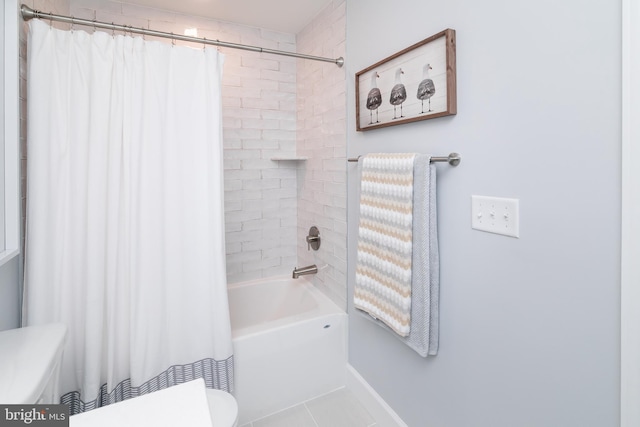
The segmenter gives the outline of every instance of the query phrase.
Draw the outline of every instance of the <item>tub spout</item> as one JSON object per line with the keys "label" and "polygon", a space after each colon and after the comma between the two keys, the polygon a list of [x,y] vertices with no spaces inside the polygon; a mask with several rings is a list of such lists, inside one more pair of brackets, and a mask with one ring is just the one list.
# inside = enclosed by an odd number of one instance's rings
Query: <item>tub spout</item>
{"label": "tub spout", "polygon": [[304,275],[317,274],[318,270],[317,266],[315,264],[307,266],[298,268],[294,268],[292,276],[293,279],[296,279]]}

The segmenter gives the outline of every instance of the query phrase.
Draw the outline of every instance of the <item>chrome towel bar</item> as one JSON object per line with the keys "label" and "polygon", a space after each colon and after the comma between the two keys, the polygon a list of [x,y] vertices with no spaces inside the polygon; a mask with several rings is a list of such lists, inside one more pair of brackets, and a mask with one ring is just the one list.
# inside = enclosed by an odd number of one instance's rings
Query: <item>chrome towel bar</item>
{"label": "chrome towel bar", "polygon": [[[460,163],[461,159],[460,154],[456,153],[451,153],[447,156],[437,156],[431,157],[431,162],[447,162],[452,166],[456,166]],[[361,156],[353,158],[347,158],[348,162],[358,162]]]}

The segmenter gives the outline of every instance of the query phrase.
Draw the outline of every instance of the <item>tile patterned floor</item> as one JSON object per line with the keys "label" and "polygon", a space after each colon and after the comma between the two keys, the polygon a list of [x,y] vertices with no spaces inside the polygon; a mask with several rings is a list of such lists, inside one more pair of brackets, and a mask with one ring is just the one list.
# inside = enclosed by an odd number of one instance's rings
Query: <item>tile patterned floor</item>
{"label": "tile patterned floor", "polygon": [[352,392],[345,388],[333,392],[261,419],[245,424],[240,427],[377,427],[376,422],[357,399]]}

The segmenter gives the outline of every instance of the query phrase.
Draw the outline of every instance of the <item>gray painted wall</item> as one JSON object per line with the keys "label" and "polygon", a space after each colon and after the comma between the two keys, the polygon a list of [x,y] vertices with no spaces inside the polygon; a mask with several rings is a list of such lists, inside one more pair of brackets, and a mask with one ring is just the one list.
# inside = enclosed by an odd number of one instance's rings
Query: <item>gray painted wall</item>
{"label": "gray painted wall", "polygon": [[12,329],[20,326],[20,296],[21,290],[19,276],[19,257],[17,256],[0,267],[0,330]]}
{"label": "gray painted wall", "polygon": [[[0,330],[12,329],[20,326],[21,286],[20,286],[22,274],[20,267],[22,263],[21,255],[17,255],[0,267]],[[0,25],[4,34],[5,28],[4,4],[2,4],[0,14],[2,21]],[[3,33],[2,40],[2,52],[6,50],[4,44],[11,42],[5,38]],[[2,119],[2,133],[4,133],[5,122]],[[0,110],[0,114],[4,115],[3,106]],[[15,19],[18,19],[18,12],[16,11]],[[16,8],[19,8],[19,2],[17,2]],[[4,92],[2,92],[2,97],[4,101]],[[3,68],[6,62],[2,61]],[[4,223],[4,215],[2,221]],[[2,167],[3,172],[5,167]]]}
{"label": "gray painted wall", "polygon": [[[399,2],[354,0],[347,2],[348,157],[375,151],[414,151],[443,155],[456,150],[463,156],[458,168],[438,164],[438,204],[441,269],[441,322],[439,355],[424,360],[385,331],[361,317],[352,305],[358,211],[357,170],[354,163],[348,167],[350,362],[410,426],[484,427],[547,426],[603,427],[619,425],[619,270],[620,218],[621,6],[619,1],[542,0],[535,2],[452,0],[404,0]],[[364,132],[355,132],[354,73],[447,27],[457,30],[458,115]],[[470,199],[472,194],[520,198],[521,238],[513,239],[470,229]]]}

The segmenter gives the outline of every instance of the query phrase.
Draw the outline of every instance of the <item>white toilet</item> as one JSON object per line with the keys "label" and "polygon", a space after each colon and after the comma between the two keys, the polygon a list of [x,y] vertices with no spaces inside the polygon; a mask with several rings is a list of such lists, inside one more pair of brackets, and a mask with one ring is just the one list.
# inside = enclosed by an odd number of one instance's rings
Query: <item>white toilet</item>
{"label": "white toilet", "polygon": [[59,378],[60,366],[67,329],[65,325],[60,323],[37,326],[33,326],[9,330],[0,332],[0,404],[46,404],[59,403]]}
{"label": "white toilet", "polygon": [[228,393],[220,390],[206,389],[206,394],[212,421],[213,427],[237,427],[238,423],[238,406],[234,397]]}

